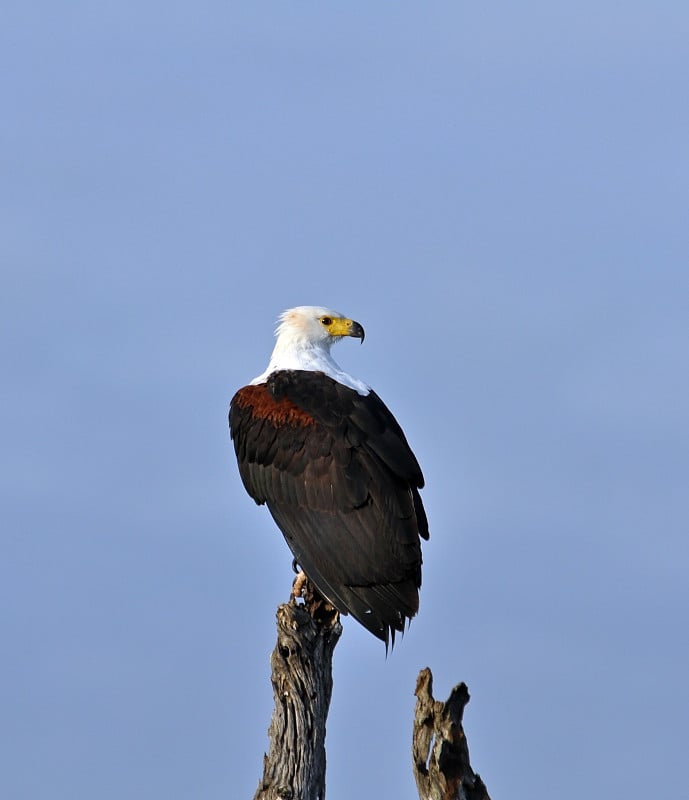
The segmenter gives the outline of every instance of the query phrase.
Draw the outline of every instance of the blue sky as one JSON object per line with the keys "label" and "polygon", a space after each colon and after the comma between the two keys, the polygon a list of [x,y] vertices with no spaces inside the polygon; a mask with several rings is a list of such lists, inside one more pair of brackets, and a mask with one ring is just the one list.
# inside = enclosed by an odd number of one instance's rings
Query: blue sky
{"label": "blue sky", "polygon": [[274,610],[289,594],[292,557],[269,516],[246,497],[236,471],[225,419],[230,396],[267,365],[275,318],[287,306],[314,303],[338,308],[366,326],[366,344],[342,343],[334,353],[344,368],[373,385],[402,423],[424,469],[431,539],[426,546],[420,614],[392,655],[349,619],[335,655],[334,692],[328,729],[328,797],[416,797],[408,756],[415,676],[426,664],[433,669],[438,697],[464,679],[473,695],[465,717],[472,758],[494,797],[575,799],[584,781],[602,796],[680,796],[685,790],[684,744],[689,713],[689,564],[687,484],[689,469],[689,104],[687,96],[689,13],[685,3],[360,3],[13,3],[4,8],[0,35],[1,147],[0,226],[2,398],[0,616],[4,656],[0,662],[0,795],[18,800],[252,797],[260,774],[272,704],[268,659],[274,640]]}

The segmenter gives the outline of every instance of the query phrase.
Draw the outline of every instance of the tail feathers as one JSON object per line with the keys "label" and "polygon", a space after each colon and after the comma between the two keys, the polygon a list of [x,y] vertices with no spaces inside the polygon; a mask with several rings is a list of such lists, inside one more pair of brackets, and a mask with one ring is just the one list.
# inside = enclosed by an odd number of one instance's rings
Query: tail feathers
{"label": "tail feathers", "polygon": [[317,571],[309,571],[308,565],[300,564],[306,574],[322,595],[341,613],[345,615],[350,614],[371,633],[385,643],[387,651],[389,646],[394,646],[396,632],[403,633],[407,622],[415,615],[418,609],[418,591],[413,580],[409,580],[396,584],[365,586],[354,586],[336,585],[328,581]]}

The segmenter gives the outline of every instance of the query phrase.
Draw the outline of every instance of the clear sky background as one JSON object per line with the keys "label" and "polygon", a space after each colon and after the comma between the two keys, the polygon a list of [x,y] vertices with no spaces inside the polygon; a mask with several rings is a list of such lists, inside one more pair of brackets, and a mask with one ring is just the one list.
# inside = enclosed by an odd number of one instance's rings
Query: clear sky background
{"label": "clear sky background", "polygon": [[422,666],[434,669],[437,697],[464,679],[473,695],[465,719],[473,762],[494,797],[572,800],[585,788],[600,797],[685,797],[689,676],[689,7],[686,2],[474,3],[11,2],[4,4],[0,29],[0,229],[1,477],[0,646],[0,796],[9,800],[225,800],[252,796],[259,778],[272,706],[268,658],[274,643],[274,612],[291,588],[291,556],[272,520],[243,493],[229,439],[225,414],[233,392],[266,367],[277,313],[294,304],[328,304],[366,326],[365,346],[347,340],[334,353],[344,368],[373,385],[402,423],[425,471],[430,524],[420,614],[393,654],[348,618],[336,653],[328,741],[328,798],[416,798],[409,756],[415,677]]}

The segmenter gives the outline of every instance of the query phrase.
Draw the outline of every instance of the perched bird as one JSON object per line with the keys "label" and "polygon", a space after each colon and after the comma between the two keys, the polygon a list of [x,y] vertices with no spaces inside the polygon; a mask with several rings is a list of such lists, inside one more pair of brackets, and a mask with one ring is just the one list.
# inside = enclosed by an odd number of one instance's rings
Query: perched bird
{"label": "perched bird", "polygon": [[300,306],[286,311],[280,316],[275,347],[266,370],[235,394],[230,405],[229,422],[241,478],[249,495],[260,505],[265,503],[285,538],[297,563],[321,595],[342,614],[350,614],[387,645],[417,612],[422,560],[420,538],[428,539],[428,522],[418,490],[424,486],[423,474],[399,424],[377,394],[366,384],[344,372],[331,357],[331,345],[345,337],[365,338],[362,325],[325,307]]}

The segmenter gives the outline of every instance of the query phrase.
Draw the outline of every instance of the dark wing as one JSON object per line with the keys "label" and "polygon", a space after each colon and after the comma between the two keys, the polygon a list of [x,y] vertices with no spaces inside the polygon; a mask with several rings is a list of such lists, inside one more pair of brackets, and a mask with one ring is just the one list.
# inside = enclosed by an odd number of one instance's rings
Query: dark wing
{"label": "dark wing", "polygon": [[279,371],[270,376],[266,384],[245,387],[234,396],[230,409],[230,427],[243,483],[257,504],[266,504],[284,535],[297,561],[315,586],[341,613],[351,613],[363,626],[387,643],[390,633],[404,630],[404,622],[417,613],[422,560],[419,537],[428,538],[428,525],[419,492],[424,480],[419,465],[394,417],[374,392],[363,396],[321,373],[302,371]]}

